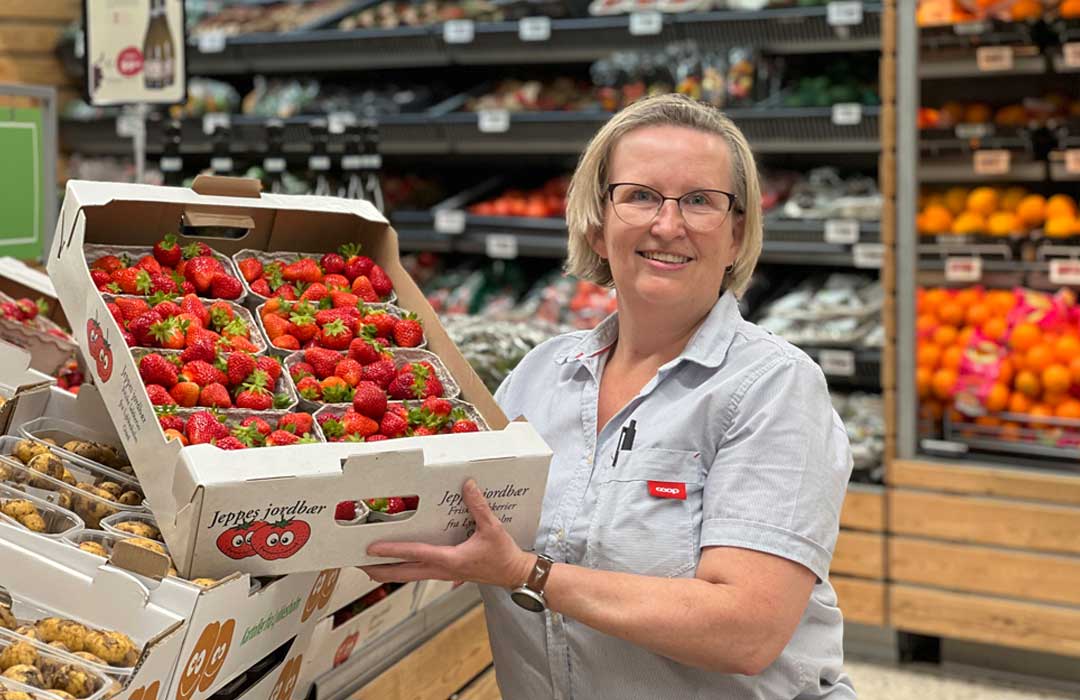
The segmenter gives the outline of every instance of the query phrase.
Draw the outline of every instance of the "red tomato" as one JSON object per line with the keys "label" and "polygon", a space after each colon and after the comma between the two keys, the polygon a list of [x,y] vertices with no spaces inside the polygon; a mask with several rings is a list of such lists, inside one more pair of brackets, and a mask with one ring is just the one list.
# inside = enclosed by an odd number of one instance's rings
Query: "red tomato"
{"label": "red tomato", "polygon": [[266,560],[273,560],[291,557],[303,547],[310,537],[310,526],[305,521],[297,520],[287,520],[272,524],[264,523],[254,530],[251,542],[256,554]]}
{"label": "red tomato", "polygon": [[262,521],[256,521],[249,524],[243,524],[223,531],[216,541],[219,551],[233,559],[240,559],[256,555],[252,542],[254,531],[266,523]]}

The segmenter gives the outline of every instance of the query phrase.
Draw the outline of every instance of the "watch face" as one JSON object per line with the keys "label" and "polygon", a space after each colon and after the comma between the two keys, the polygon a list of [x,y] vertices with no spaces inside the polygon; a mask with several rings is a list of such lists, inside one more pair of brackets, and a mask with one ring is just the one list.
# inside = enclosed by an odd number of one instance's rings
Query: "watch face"
{"label": "watch face", "polygon": [[526,589],[517,589],[511,593],[511,597],[514,602],[525,609],[531,612],[542,612],[546,607],[542,598],[534,592]]}

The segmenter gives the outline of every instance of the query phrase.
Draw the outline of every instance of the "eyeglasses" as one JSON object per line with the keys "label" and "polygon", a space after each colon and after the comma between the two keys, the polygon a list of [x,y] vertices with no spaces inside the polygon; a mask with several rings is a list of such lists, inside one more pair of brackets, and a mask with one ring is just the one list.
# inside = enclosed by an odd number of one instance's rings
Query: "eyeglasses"
{"label": "eyeglasses", "polygon": [[613,183],[608,186],[608,194],[617,217],[628,225],[637,226],[649,224],[659,213],[664,203],[669,200],[675,201],[688,227],[698,231],[708,231],[717,229],[724,223],[728,215],[735,207],[737,200],[736,195],[721,190],[703,189],[686,193],[678,197],[669,197],[648,186],[632,183]]}

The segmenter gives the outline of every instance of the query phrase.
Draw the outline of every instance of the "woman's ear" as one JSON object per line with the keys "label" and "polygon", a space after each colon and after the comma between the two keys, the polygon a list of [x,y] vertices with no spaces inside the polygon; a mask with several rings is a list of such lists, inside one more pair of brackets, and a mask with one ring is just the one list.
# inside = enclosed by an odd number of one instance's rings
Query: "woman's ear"
{"label": "woman's ear", "polygon": [[733,263],[737,259],[742,247],[745,235],[745,215],[741,213],[736,213],[732,220],[732,235],[731,258]]}
{"label": "woman's ear", "polygon": [[586,234],[587,240],[594,253],[602,259],[607,260],[609,257],[607,253],[606,244],[603,237],[603,233],[601,229],[590,229]]}

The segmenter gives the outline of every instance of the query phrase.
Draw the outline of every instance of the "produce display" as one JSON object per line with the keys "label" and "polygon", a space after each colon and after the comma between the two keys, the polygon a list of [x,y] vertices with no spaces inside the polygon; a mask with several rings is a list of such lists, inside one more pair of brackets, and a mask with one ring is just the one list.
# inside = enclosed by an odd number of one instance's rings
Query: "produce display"
{"label": "produce display", "polygon": [[1068,194],[1058,193],[1047,196],[1019,187],[980,186],[971,189],[958,186],[940,190],[925,190],[921,193],[916,223],[919,234],[923,236],[986,236],[997,238],[1044,236],[1053,239],[1069,238],[1080,234],[1080,216],[1076,200]]}
{"label": "produce display", "polygon": [[234,36],[258,32],[286,32],[300,29],[347,7],[352,0],[312,0],[308,2],[298,3],[285,1],[254,4],[230,4],[219,11],[199,18],[189,30],[189,35],[197,38],[201,35],[212,32],[222,33],[228,36]]}
{"label": "produce display", "polygon": [[66,341],[73,341],[70,335],[46,317],[50,310],[48,302],[41,298],[34,300],[27,298],[14,299],[0,292],[0,324],[16,324],[44,334],[51,335]]}
{"label": "produce display", "polygon": [[540,187],[530,190],[509,189],[497,197],[472,204],[468,208],[469,213],[481,216],[517,216],[539,218],[561,217],[565,215],[566,195],[569,184],[569,176],[560,176],[550,180]]}
{"label": "produce display", "polygon": [[358,388],[352,404],[345,409],[330,407],[320,410],[315,417],[329,442],[357,442],[432,435],[472,432],[487,428],[482,419],[471,406],[461,401],[430,396],[419,402],[389,402],[371,387]]}
{"label": "produce display", "polygon": [[132,667],[138,659],[138,649],[127,635],[120,632],[91,629],[73,620],[54,617],[47,617],[33,622],[16,620],[9,607],[3,605],[0,612],[0,670],[0,695],[15,700],[21,692],[30,698],[35,689],[45,692],[32,696],[43,700],[50,698],[72,699],[99,698],[110,688],[111,682],[101,669],[109,666]]}
{"label": "produce display", "polygon": [[830,58],[821,62],[813,61],[800,61],[797,67],[785,67],[780,71],[786,83],[781,90],[783,106],[796,108],[807,107],[826,107],[840,103],[856,103],[868,106],[880,104],[880,98],[877,91],[878,78],[876,65],[872,62],[843,58]]}
{"label": "produce display", "polygon": [[405,2],[398,0],[388,0],[372,7],[361,10],[338,21],[338,28],[343,30],[362,29],[391,29],[399,27],[415,27],[432,25],[451,20],[470,19],[479,22],[494,22],[512,20],[531,15],[542,14],[554,17],[560,17],[566,14],[563,4],[556,2],[539,3],[523,2],[497,3],[486,0],[426,0],[422,2]]}
{"label": "produce display", "polygon": [[296,302],[273,298],[259,308],[260,319],[263,329],[274,347],[283,350],[296,350],[315,347],[341,351],[349,350],[356,344],[356,354],[363,354],[366,347],[371,358],[388,346],[413,348],[423,346],[425,341],[422,325],[416,315],[391,305],[370,308],[354,294],[336,291],[325,297],[332,302],[328,305],[320,305],[318,300],[306,299]]}
{"label": "produce display", "polygon": [[151,306],[146,298],[135,296],[121,296],[109,297],[108,308],[123,331],[123,336],[128,347],[159,348],[184,351],[192,359],[212,359],[216,352],[241,351],[255,353],[265,350],[265,344],[246,309],[230,302],[216,301],[208,306],[194,293],[179,298],[166,297]]}
{"label": "produce display", "polygon": [[221,449],[232,450],[258,447],[279,446],[322,441],[311,414],[304,412],[247,415],[243,417],[227,416],[212,410],[197,410],[193,411],[165,410],[158,413],[158,421],[168,438],[177,440],[183,445],[212,444]]}
{"label": "produce display", "polygon": [[340,252],[327,253],[318,258],[302,254],[281,256],[277,254],[260,254],[254,251],[243,251],[236,256],[236,262],[247,288],[252,294],[264,299],[274,297],[292,301],[310,301],[324,308],[355,305],[357,301],[375,303],[393,300],[393,284],[382,268],[369,257],[361,254],[358,245],[343,246]]}
{"label": "produce display", "polygon": [[825,277],[815,276],[804,281],[794,289],[768,304],[762,309],[756,322],[763,328],[797,345],[840,347],[855,347],[878,346],[883,340],[882,334],[874,331],[881,326],[880,313],[883,302],[883,292],[879,281],[867,275],[836,273]]}
{"label": "produce display", "polygon": [[873,178],[859,173],[843,174],[833,167],[819,167],[805,173],[780,172],[767,174],[763,185],[762,204],[765,211],[785,219],[819,221],[830,219],[853,219],[861,221],[880,221],[883,199]]}
{"label": "produce display", "polygon": [[917,15],[918,24],[924,27],[957,24],[987,20],[1014,21],[1023,21],[1060,18],[1067,19],[1080,18],[1080,3],[1075,0],[998,0],[991,2],[980,0],[919,0]]}
{"label": "produce display", "polygon": [[1070,98],[1060,93],[1047,93],[1038,98],[1031,98],[996,107],[984,102],[970,102],[948,101],[936,108],[924,107],[919,109],[917,123],[921,130],[954,128],[958,125],[990,125],[1005,128],[1035,127],[1059,124],[1070,118],[1080,117],[1080,99]]}
{"label": "produce display", "polygon": [[[356,344],[346,354],[324,348],[310,348],[292,355],[285,361],[304,401],[313,404],[340,404],[349,403],[371,417],[381,416],[386,409],[385,401],[457,396],[458,388],[436,355],[420,350],[377,351],[370,344]],[[369,411],[361,405],[374,406]]]}
{"label": "produce display", "polygon": [[[199,296],[231,300],[241,299],[245,293],[242,284],[233,273],[228,259],[214,253],[206,244],[194,243],[182,247],[175,236],[170,234],[154,245],[152,250],[137,249],[119,250],[114,254],[109,252],[91,256],[90,273],[95,286],[102,293],[146,296],[165,295],[169,296],[195,294]],[[133,261],[132,255],[140,256]]]}
{"label": "produce display", "polygon": [[833,406],[843,421],[848,433],[853,461],[853,480],[868,483],[884,483],[884,461],[886,428],[884,416],[884,406],[881,394],[870,394],[858,392],[849,394],[830,392]]}
{"label": "produce display", "polygon": [[224,409],[268,410],[289,408],[295,404],[295,394],[287,375],[283,372],[280,359],[269,356],[257,356],[241,351],[219,353],[210,346],[200,345],[183,351],[135,351],[140,377],[153,405],[189,408],[197,406]]}

